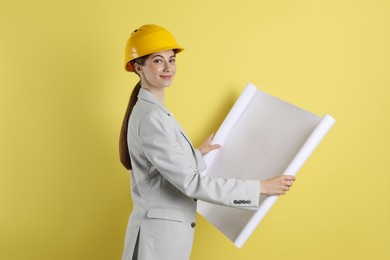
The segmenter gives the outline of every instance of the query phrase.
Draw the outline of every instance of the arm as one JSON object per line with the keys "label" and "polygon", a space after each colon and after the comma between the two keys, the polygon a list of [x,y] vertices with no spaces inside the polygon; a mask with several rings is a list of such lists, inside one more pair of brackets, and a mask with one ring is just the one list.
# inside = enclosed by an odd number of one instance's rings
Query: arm
{"label": "arm", "polygon": [[[207,176],[201,176],[195,162],[194,154],[185,149],[178,143],[176,133],[178,130],[167,115],[157,110],[153,110],[144,116],[141,121],[139,127],[140,141],[142,145],[144,153],[148,160],[158,171],[163,177],[178,189],[188,196],[209,202],[222,205],[251,209],[257,209],[259,203],[260,181],[254,180],[241,180],[218,178],[214,178]],[[237,204],[237,200],[246,202],[247,203]]]}

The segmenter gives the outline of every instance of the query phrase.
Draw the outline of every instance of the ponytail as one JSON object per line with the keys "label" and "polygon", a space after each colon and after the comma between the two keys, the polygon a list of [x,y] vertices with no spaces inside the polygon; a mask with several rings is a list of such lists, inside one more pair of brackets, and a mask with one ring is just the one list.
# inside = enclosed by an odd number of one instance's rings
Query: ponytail
{"label": "ponytail", "polygon": [[127,140],[128,124],[130,116],[132,112],[133,108],[137,101],[137,97],[141,87],[141,82],[138,82],[134,88],[131,94],[126,112],[123,121],[120,134],[119,147],[120,156],[120,160],[122,164],[126,169],[131,170],[132,168],[129,152]]}

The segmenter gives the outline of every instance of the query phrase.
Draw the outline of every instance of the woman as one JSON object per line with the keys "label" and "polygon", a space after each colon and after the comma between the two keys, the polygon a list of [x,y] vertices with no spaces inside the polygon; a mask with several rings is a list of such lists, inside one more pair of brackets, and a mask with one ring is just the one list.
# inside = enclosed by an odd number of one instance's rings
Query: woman
{"label": "woman", "polygon": [[256,210],[258,207],[260,194],[273,195],[285,194],[296,179],[292,176],[282,176],[265,181],[251,180],[218,179],[199,175],[206,167],[202,156],[214,149],[218,149],[220,145],[211,145],[212,135],[197,149],[193,147],[187,135],[164,104],[164,90],[171,85],[176,72],[176,54],[183,50],[168,30],[156,25],[144,25],[132,33],[126,45],[125,70],[138,74],[140,81],[133,90],[123,123],[120,138],[120,154],[122,164],[131,171],[131,187],[133,206],[127,229],[123,260],[139,259],[146,260],[184,260],[190,257],[194,231],[197,199],[226,206]]}

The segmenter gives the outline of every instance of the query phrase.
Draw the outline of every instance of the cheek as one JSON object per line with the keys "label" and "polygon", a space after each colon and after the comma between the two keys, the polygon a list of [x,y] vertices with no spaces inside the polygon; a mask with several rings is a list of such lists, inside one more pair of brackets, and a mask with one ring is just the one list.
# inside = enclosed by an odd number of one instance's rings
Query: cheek
{"label": "cheek", "polygon": [[161,71],[161,70],[160,66],[156,65],[155,66],[151,66],[150,72],[154,75],[157,76]]}
{"label": "cheek", "polygon": [[144,70],[145,76],[148,78],[154,77],[159,74],[159,72],[158,68],[157,68],[154,66],[150,66]]}

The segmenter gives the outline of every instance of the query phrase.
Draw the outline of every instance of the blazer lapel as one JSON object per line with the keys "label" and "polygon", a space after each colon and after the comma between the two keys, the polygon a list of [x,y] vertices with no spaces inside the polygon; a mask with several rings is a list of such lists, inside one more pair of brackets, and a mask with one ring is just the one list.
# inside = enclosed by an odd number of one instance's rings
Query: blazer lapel
{"label": "blazer lapel", "polygon": [[193,150],[194,148],[189,138],[181,127],[179,128],[181,133],[183,136],[187,141],[190,145]]}

